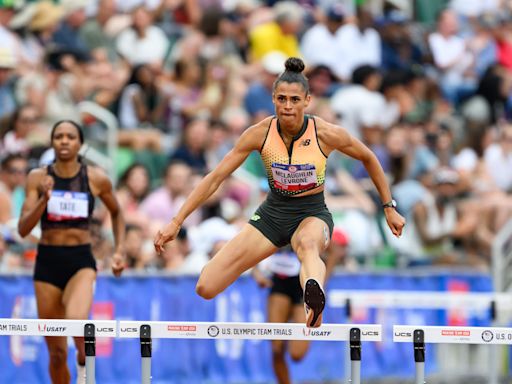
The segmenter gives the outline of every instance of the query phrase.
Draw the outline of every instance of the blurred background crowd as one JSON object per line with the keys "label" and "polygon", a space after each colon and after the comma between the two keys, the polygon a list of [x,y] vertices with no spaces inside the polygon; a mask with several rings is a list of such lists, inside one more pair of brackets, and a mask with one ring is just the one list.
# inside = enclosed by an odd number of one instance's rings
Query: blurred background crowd
{"label": "blurred background crowd", "polygon": [[[294,1],[248,0],[96,0],[24,1],[0,0],[0,273],[33,268],[38,230],[24,240],[16,233],[17,221],[22,206],[27,172],[53,161],[48,139],[52,124],[61,119],[73,119],[83,124],[86,140],[82,155],[93,163],[107,166],[127,222],[126,250],[130,269],[143,272],[168,271],[184,274],[197,274],[210,257],[245,223],[269,190],[263,166],[255,152],[205,205],[188,218],[178,238],[163,255],[156,255],[151,244],[156,230],[173,217],[198,180],[221,160],[246,127],[274,112],[271,97],[272,84],[289,55],[304,58],[313,98],[307,112],[342,126],[370,147],[377,155],[389,178],[399,210],[409,220],[402,238],[396,240],[386,228],[378,197],[362,164],[339,155],[329,158],[326,197],[337,230],[329,252],[335,252],[346,268],[420,268],[434,264],[489,269],[493,239],[512,214],[512,0],[304,0]],[[100,269],[108,268],[112,247],[108,217],[100,206],[93,220],[94,251]]]}

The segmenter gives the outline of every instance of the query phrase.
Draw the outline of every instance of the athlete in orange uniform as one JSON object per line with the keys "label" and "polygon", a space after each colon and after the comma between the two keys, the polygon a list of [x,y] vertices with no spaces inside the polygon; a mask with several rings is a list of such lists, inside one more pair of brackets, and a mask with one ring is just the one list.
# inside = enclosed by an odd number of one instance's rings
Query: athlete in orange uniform
{"label": "athlete in orange uniform", "polygon": [[199,278],[196,288],[197,293],[205,299],[211,299],[224,290],[244,272],[275,252],[290,242],[301,263],[300,278],[304,293],[307,327],[318,327],[321,323],[321,314],[325,305],[325,297],[322,286],[325,278],[325,265],[319,256],[329,244],[333,225],[332,218],[325,204],[323,195],[326,159],[332,151],[337,150],[363,162],[380,195],[388,225],[395,236],[401,235],[405,220],[396,210],[383,170],[373,152],[341,127],[329,123],[317,117],[306,116],[304,111],[311,101],[308,82],[302,73],[305,64],[299,58],[289,58],[285,64],[285,70],[274,83],[273,96],[276,116],[269,117],[247,129],[219,165],[201,181],[190,195],[178,213],[155,237],[154,244],[157,252],[162,252],[164,244],[176,238],[178,231],[186,217],[206,200],[232,172],[240,166],[253,150],[259,151],[266,166],[270,189],[267,199],[259,208],[237,236],[227,243],[204,268]]}

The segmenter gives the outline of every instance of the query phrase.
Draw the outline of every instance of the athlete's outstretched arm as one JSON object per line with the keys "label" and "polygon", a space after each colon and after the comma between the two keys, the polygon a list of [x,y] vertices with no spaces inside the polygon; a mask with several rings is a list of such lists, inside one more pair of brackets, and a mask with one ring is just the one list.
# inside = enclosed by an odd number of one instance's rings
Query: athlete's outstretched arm
{"label": "athlete's outstretched arm", "polygon": [[41,169],[35,169],[29,173],[27,180],[26,191],[26,196],[18,224],[18,232],[23,237],[27,236],[37,224],[44,212],[54,184],[53,178],[45,173],[45,171]]}
{"label": "athlete's outstretched arm", "polygon": [[236,143],[234,147],[213,170],[203,178],[188,197],[179,211],[173,219],[161,230],[156,234],[154,242],[155,249],[159,254],[164,250],[163,245],[170,241],[174,240],[184,220],[219,188],[220,184],[242,164],[253,150],[258,150],[262,145],[264,138],[264,125],[260,123],[247,129],[241,136]]}
{"label": "athlete's outstretched arm", "polygon": [[[362,162],[376,187],[383,204],[390,202],[392,198],[391,192],[384,172],[380,163],[374,153],[358,139],[352,136],[344,128],[330,124],[324,121],[319,121],[320,128],[319,135],[322,145],[329,149],[328,153],[333,150],[337,150],[349,156]],[[400,236],[406,220],[393,208],[385,208],[384,210],[388,225],[395,236]]]}

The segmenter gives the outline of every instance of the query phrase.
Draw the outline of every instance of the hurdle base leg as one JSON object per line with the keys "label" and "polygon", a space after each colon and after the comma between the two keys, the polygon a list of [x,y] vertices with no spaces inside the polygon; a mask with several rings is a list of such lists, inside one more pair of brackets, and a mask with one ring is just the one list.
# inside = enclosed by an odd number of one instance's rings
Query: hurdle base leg
{"label": "hurdle base leg", "polygon": [[151,357],[142,357],[141,362],[141,368],[142,384],[150,384],[151,382]]}
{"label": "hurdle base leg", "polygon": [[416,362],[415,365],[415,384],[425,384],[425,363],[423,362]]}
{"label": "hurdle base leg", "polygon": [[349,382],[352,384],[360,384],[361,382],[361,362],[360,360],[358,361],[351,361],[351,378]]}
{"label": "hurdle base leg", "polygon": [[351,328],[349,335],[350,345],[351,372],[350,375],[351,378],[349,382],[352,384],[360,384],[361,380],[361,360],[362,356],[361,343],[361,330],[358,328]]}
{"label": "hurdle base leg", "polygon": [[86,380],[86,384],[95,384],[95,356],[86,356],[85,363]]}
{"label": "hurdle base leg", "polygon": [[151,365],[152,349],[151,328],[148,324],[143,324],[140,328],[141,359],[141,379],[142,384],[151,384]]}

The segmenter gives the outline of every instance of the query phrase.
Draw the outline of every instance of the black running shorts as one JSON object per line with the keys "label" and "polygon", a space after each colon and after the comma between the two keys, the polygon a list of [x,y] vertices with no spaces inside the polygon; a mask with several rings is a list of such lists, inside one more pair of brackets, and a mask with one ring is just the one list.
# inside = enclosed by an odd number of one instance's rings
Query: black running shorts
{"label": "black running shorts", "polygon": [[267,198],[256,211],[248,222],[255,227],[278,248],[282,247],[289,244],[294,233],[301,222],[308,217],[316,217],[324,221],[328,226],[330,233],[325,235],[331,238],[334,226],[332,216],[325,204],[324,196],[323,192],[317,194],[300,197],[284,197],[269,191]]}
{"label": "black running shorts", "polygon": [[285,276],[281,276],[274,274],[272,278],[273,284],[269,295],[276,294],[281,294],[287,296],[291,301],[293,305],[303,304],[303,290],[300,284],[300,279],[298,275],[289,277]]}
{"label": "black running shorts", "polygon": [[39,244],[36,260],[34,276],[34,281],[39,281],[49,283],[63,290],[69,281],[78,270],[85,268],[89,268],[96,271],[96,263],[89,244],[74,246],[58,246]]}

